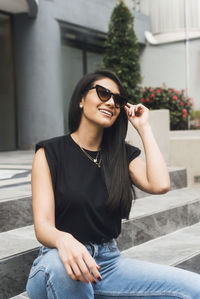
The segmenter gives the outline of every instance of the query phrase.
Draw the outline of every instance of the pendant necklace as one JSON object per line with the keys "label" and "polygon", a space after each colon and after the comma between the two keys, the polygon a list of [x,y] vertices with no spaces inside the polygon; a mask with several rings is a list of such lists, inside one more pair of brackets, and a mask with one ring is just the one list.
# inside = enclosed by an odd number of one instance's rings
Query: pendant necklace
{"label": "pendant necklace", "polygon": [[[100,168],[101,167],[101,163],[102,159],[100,153],[100,151],[98,151],[96,158],[91,157],[91,155],[90,155],[79,145],[80,148],[86,156]],[[98,160],[99,154],[100,156],[99,162]]]}

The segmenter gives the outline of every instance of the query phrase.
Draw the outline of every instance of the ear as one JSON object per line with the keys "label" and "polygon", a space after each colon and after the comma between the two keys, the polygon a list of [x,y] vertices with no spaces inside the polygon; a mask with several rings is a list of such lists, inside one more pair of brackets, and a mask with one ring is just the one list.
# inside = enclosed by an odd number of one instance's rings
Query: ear
{"label": "ear", "polygon": [[82,98],[79,104],[79,107],[82,109],[84,105],[84,98]]}

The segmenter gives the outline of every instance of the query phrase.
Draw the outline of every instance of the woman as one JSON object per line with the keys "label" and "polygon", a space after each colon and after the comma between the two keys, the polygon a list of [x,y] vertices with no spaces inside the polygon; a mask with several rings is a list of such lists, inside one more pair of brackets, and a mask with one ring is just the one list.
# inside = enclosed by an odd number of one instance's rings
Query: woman
{"label": "woman", "polygon": [[[76,87],[71,100],[69,111],[69,134],[62,136],[56,137],[37,143],[32,170],[32,191],[34,222],[36,237],[43,245],[37,257],[32,266],[27,284],[27,291],[30,299],[56,298],[60,299],[123,298],[180,298],[195,299],[200,298],[200,276],[194,273],[176,268],[130,259],[122,259],[115,240],[121,231],[121,218],[128,218],[134,194],[132,187],[132,182],[141,189],[152,194],[159,194],[167,192],[171,186],[167,168],[153,135],[148,121],[149,113],[148,109],[141,104],[135,105],[128,103],[124,95],[124,90],[117,76],[108,70],[100,70],[83,77]],[[128,119],[140,135],[145,149],[146,164],[140,156],[140,149],[125,143]]]}

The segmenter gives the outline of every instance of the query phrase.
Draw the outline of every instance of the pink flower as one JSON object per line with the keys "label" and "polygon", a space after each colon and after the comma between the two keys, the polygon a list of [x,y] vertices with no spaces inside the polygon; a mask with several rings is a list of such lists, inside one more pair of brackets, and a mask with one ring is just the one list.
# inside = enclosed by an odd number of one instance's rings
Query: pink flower
{"label": "pink flower", "polygon": [[142,97],[141,102],[145,102],[144,97],[143,99]]}
{"label": "pink flower", "polygon": [[153,92],[155,90],[151,88],[150,91],[151,92]]}
{"label": "pink flower", "polygon": [[172,98],[172,100],[177,100],[178,98],[178,97],[174,95]]}
{"label": "pink flower", "polygon": [[181,102],[180,105],[183,106],[184,106],[184,102]]}
{"label": "pink flower", "polygon": [[156,92],[159,93],[162,91],[159,89],[157,89]]}
{"label": "pink flower", "polygon": [[155,94],[151,94],[150,97],[153,98],[155,97]]}
{"label": "pink flower", "polygon": [[178,90],[176,90],[176,94],[180,95],[182,93]]}
{"label": "pink flower", "polygon": [[146,98],[145,102],[149,102],[151,100],[148,98]]}
{"label": "pink flower", "polygon": [[183,107],[182,112],[183,118],[186,118],[188,114],[187,110],[184,108]]}

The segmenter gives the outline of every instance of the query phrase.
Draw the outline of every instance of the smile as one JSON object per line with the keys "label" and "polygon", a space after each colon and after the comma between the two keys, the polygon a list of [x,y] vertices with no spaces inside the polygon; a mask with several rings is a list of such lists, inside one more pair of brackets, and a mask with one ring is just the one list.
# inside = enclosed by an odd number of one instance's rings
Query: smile
{"label": "smile", "polygon": [[113,113],[107,110],[101,109],[99,109],[100,112],[105,115],[111,117],[113,116]]}

